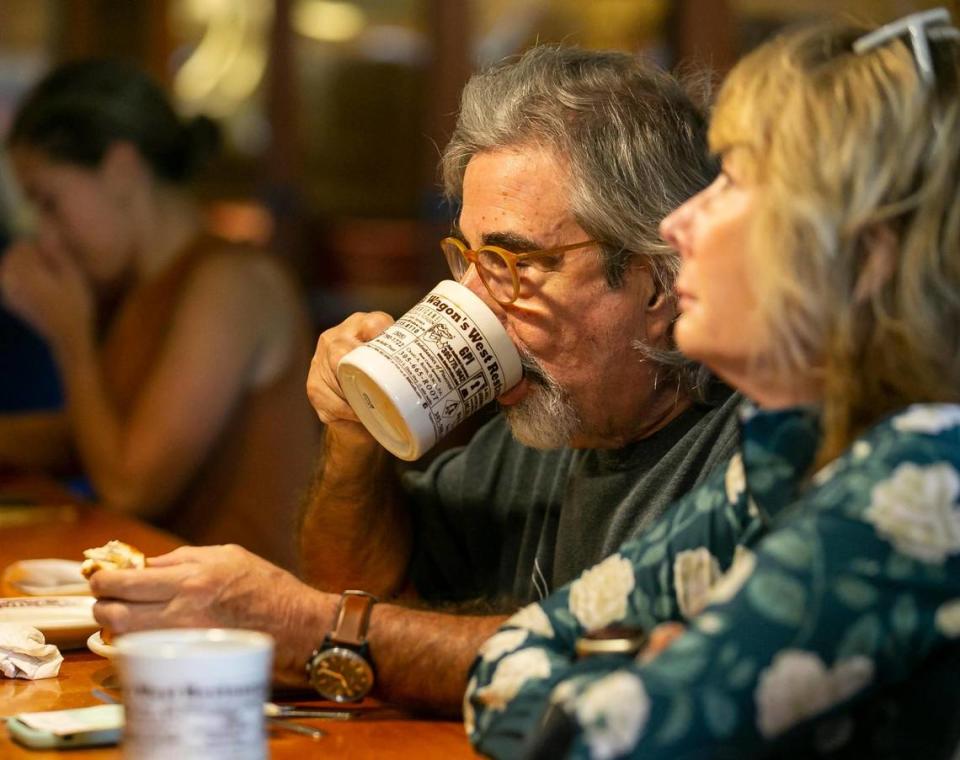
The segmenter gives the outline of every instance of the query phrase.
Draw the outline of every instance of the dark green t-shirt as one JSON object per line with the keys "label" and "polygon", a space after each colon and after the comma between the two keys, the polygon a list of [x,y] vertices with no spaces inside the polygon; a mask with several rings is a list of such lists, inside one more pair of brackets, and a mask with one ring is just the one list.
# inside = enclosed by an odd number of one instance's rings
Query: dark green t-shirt
{"label": "dark green t-shirt", "polygon": [[496,600],[505,606],[533,602],[565,584],[645,530],[678,498],[693,489],[714,466],[728,460],[735,450],[738,435],[736,409],[742,398],[733,393],[716,406],[695,405],[651,436],[615,450],[571,449],[540,451],[515,442],[502,414],[487,423],[464,448],[444,453],[423,473],[406,473],[403,483],[412,500],[415,536],[412,576],[419,594],[430,601]]}

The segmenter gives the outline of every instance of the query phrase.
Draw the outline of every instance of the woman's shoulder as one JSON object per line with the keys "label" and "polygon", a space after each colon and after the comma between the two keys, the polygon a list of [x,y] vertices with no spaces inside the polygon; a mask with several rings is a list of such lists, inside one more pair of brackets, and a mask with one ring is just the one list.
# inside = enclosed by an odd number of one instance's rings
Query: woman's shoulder
{"label": "woman's shoulder", "polygon": [[810,496],[821,513],[842,514],[857,521],[871,523],[885,536],[894,538],[897,545],[901,534],[909,533],[914,536],[909,543],[924,545],[913,554],[926,557],[931,552],[942,559],[945,539],[949,544],[949,554],[960,551],[960,517],[956,511],[956,504],[960,495],[960,404],[915,404],[886,417],[858,437],[843,455],[816,474],[813,479],[814,489]]}
{"label": "woman's shoulder", "polygon": [[929,463],[941,461],[951,464],[955,469],[960,469],[960,404],[940,403],[917,403],[890,415],[872,427],[851,446],[851,453],[858,459],[870,458],[892,465],[906,461],[925,462]]}
{"label": "woman's shoulder", "polygon": [[868,476],[871,481],[900,465],[910,463],[921,465],[941,463],[960,472],[960,404],[922,403],[909,406],[886,417],[859,435],[842,455],[818,472],[813,478],[814,484],[824,484],[842,475],[857,473],[860,478]]}
{"label": "woman's shoulder", "polygon": [[251,244],[235,242],[206,234],[198,246],[190,278],[190,286],[199,290],[212,289],[224,296],[238,297],[254,302],[250,305],[258,311],[279,306],[298,303],[299,295],[294,279],[286,264],[268,249]]}

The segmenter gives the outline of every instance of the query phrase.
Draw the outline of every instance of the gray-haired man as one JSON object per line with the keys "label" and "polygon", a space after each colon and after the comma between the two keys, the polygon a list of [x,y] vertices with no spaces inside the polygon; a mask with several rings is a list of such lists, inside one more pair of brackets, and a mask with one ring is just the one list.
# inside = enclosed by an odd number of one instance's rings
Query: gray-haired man
{"label": "gray-haired man", "polygon": [[[317,591],[233,546],[177,550],[147,574],[99,573],[93,585],[97,594],[128,600],[99,602],[95,614],[118,631],[144,626],[229,624],[268,630],[277,638],[278,679],[303,684],[307,670],[322,694],[356,696],[369,687],[373,675],[363,663],[373,657],[381,697],[443,709],[458,703],[475,650],[503,621],[503,614],[468,614],[465,602],[485,601],[487,612],[513,611],[571,579],[652,523],[665,507],[733,451],[735,397],[704,404],[708,382],[672,351],[671,330],[677,307],[672,285],[678,261],[656,234],[663,216],[710,181],[714,168],[706,154],[704,118],[674,80],[627,55],[543,47],[473,78],[464,91],[458,127],[442,158],[447,192],[462,205],[453,240],[444,241],[445,252],[457,277],[493,307],[525,358],[525,380],[499,400],[505,412],[481,429],[466,448],[442,455],[426,472],[399,483],[392,460],[360,425],[344,400],[334,373],[338,360],[358,343],[374,337],[392,321],[385,313],[357,314],[320,336],[308,383],[309,397],[326,427],[325,449],[304,521],[302,540],[306,580],[334,594]],[[488,291],[460,251],[490,245],[513,253],[546,252],[517,266],[520,286],[516,299]],[[334,621],[340,590],[357,587],[385,599],[417,599],[419,609],[351,593]]]}

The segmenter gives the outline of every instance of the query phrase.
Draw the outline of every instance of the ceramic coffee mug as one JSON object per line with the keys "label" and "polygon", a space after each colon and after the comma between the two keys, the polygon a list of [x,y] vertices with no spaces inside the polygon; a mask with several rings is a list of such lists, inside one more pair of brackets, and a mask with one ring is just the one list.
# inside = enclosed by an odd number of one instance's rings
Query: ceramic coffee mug
{"label": "ceramic coffee mug", "polygon": [[263,760],[267,757],[264,709],[269,687],[273,653],[273,639],[267,635],[247,630],[208,629],[171,629],[126,634],[115,641],[125,708],[125,722],[122,744],[124,757],[139,760]]}
{"label": "ceramic coffee mug", "polygon": [[496,315],[469,289],[453,281],[445,280],[378,337],[354,349],[339,362],[337,373],[344,396],[368,431],[387,449],[401,459],[411,461],[417,459],[467,417],[518,383],[523,375],[520,357]]}

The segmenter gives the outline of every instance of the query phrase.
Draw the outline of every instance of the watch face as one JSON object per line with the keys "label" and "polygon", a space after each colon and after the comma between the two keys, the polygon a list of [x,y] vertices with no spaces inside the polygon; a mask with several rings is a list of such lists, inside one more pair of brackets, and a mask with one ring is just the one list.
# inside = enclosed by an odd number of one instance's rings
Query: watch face
{"label": "watch face", "polygon": [[311,682],[314,687],[324,698],[340,702],[355,701],[363,698],[372,688],[374,678],[371,666],[359,653],[344,647],[334,647],[322,651],[314,658],[311,670]]}

